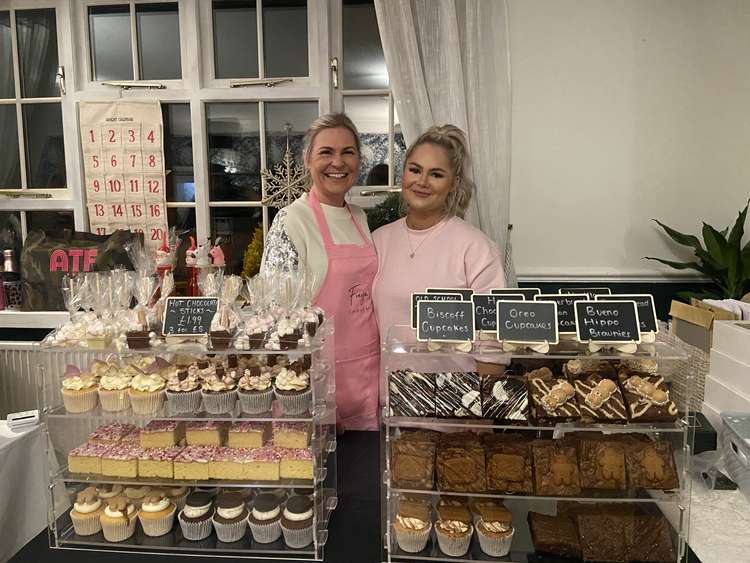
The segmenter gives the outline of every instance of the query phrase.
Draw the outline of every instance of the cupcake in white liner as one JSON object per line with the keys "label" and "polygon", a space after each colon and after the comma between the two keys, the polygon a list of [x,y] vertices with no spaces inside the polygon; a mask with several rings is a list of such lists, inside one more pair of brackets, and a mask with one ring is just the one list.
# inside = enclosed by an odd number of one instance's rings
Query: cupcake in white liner
{"label": "cupcake in white liner", "polygon": [[301,495],[293,495],[288,499],[282,515],[281,526],[285,542],[288,547],[297,549],[306,547],[313,542],[313,504],[309,497]]}
{"label": "cupcake in white liner", "polygon": [[481,548],[484,553],[493,557],[503,557],[509,553],[514,533],[511,512],[501,503],[490,500],[481,500],[473,503],[472,507],[476,515],[474,526]]}
{"label": "cupcake in white liner", "polygon": [[399,547],[404,551],[408,553],[418,553],[425,549],[429,540],[432,527],[429,506],[423,502],[401,500],[399,504],[399,509],[394,521],[394,526],[396,541]]}
{"label": "cupcake in white liner", "polygon": [[309,411],[312,397],[309,374],[306,372],[298,374],[291,370],[283,368],[276,377],[274,389],[274,393],[280,408],[285,415],[300,415]]}
{"label": "cupcake in white liner", "polygon": [[179,369],[175,376],[167,381],[166,388],[166,397],[170,413],[175,414],[187,414],[196,413],[200,411],[202,396],[200,384],[196,375],[190,376],[188,369]]}
{"label": "cupcake in white liner", "polygon": [[224,414],[231,413],[234,409],[237,399],[237,393],[236,384],[233,378],[224,374],[222,368],[210,368],[215,370],[214,375],[205,378],[202,384],[202,389],[203,407],[206,412],[212,414]]}
{"label": "cupcake in white liner", "polygon": [[134,534],[137,521],[137,517],[138,511],[134,505],[128,502],[126,498],[122,497],[113,497],[108,503],[100,517],[103,534],[106,540],[110,542],[120,542],[128,539]]}
{"label": "cupcake in white liner", "polygon": [[136,376],[132,379],[130,388],[128,391],[131,403],[133,413],[138,414],[156,414],[161,408],[164,401],[165,380],[158,375],[153,374],[149,375],[144,374]]}
{"label": "cupcake in white liner", "polygon": [[193,492],[187,496],[184,508],[178,513],[178,521],[184,537],[189,540],[194,541],[202,540],[210,536],[213,528],[212,519],[215,512],[213,504],[213,497],[207,493],[203,492]]}
{"label": "cupcake in white liner", "polygon": [[156,495],[152,494],[144,498],[138,516],[145,535],[153,537],[157,537],[167,534],[171,529],[173,525],[176,512],[176,507],[163,493]]}
{"label": "cupcake in white liner", "polygon": [[434,526],[440,550],[447,555],[454,557],[459,557],[465,555],[469,549],[473,532],[473,526],[471,523],[471,515],[468,509],[465,505],[444,504],[439,504],[437,508],[439,517]]}
{"label": "cupcake in white liner", "polygon": [[216,511],[212,519],[215,531],[219,540],[226,543],[236,542],[242,539],[247,529],[248,521],[248,512],[243,498],[241,494],[237,492],[221,492],[216,498]]}
{"label": "cupcake in white liner", "polygon": [[272,543],[279,539],[282,534],[281,523],[282,515],[279,498],[271,493],[261,493],[255,497],[253,508],[248,519],[253,538],[256,542],[264,544]]}
{"label": "cupcake in white liner", "polygon": [[102,528],[100,518],[101,514],[104,510],[104,503],[98,496],[96,488],[89,487],[78,493],[73,508],[70,513],[75,532],[78,536],[86,536],[95,534],[101,531]]}
{"label": "cupcake in white liner", "polygon": [[88,412],[95,409],[97,402],[97,395],[98,385],[96,379],[83,373],[63,379],[62,384],[62,397],[65,408],[68,413],[76,414]]}
{"label": "cupcake in white liner", "polygon": [[166,495],[176,506],[178,511],[183,510],[185,506],[187,497],[190,491],[187,487],[183,486],[177,486],[173,487],[165,487],[164,490]]}
{"label": "cupcake in white liner", "polygon": [[274,395],[271,374],[269,370],[261,371],[261,367],[255,366],[256,367],[246,368],[243,375],[239,380],[238,385],[238,393],[242,412],[249,414],[260,414],[270,412]]}
{"label": "cupcake in white liner", "polygon": [[98,396],[103,411],[112,412],[118,412],[126,410],[130,407],[130,401],[128,393],[132,378],[128,375],[115,368],[107,371],[99,381]]}
{"label": "cupcake in white liner", "polygon": [[118,484],[98,484],[97,487],[97,492],[98,496],[105,504],[112,498],[118,496],[122,496],[124,492],[123,486]]}
{"label": "cupcake in white liner", "polygon": [[140,508],[144,499],[152,492],[153,488],[150,486],[145,485],[143,486],[133,486],[125,487],[123,494],[127,501],[132,504],[138,509]]}

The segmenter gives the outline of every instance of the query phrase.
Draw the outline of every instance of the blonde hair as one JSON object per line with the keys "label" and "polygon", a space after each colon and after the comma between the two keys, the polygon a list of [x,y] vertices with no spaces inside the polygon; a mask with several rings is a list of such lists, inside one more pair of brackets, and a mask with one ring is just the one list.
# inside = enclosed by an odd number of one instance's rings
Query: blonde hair
{"label": "blonde hair", "polygon": [[446,202],[446,210],[449,216],[457,216],[463,218],[475,188],[474,182],[465,176],[470,164],[466,137],[463,131],[454,125],[447,124],[431,127],[419,136],[415,142],[408,148],[404,160],[404,170],[413,151],[419,146],[425,144],[431,144],[445,149],[448,155],[452,171],[456,178],[456,186],[448,195]]}
{"label": "blonde hair", "polygon": [[315,139],[320,132],[326,129],[339,128],[344,128],[350,131],[353,135],[357,152],[360,153],[361,149],[358,130],[350,118],[344,113],[330,113],[318,117],[312,122],[305,133],[303,141],[303,158],[305,165],[309,160]]}

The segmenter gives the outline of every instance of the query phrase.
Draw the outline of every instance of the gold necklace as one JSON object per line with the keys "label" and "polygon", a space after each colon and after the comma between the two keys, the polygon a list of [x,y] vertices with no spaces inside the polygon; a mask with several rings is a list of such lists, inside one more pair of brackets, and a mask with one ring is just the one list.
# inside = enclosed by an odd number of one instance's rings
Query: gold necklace
{"label": "gold necklace", "polygon": [[419,249],[427,240],[433,234],[437,231],[440,224],[443,221],[444,217],[441,217],[439,221],[435,224],[430,233],[423,238],[415,248],[412,245],[410,237],[409,230],[406,219],[404,221],[404,227],[407,237],[407,241],[410,251],[409,258],[412,259],[414,258],[416,253]]}

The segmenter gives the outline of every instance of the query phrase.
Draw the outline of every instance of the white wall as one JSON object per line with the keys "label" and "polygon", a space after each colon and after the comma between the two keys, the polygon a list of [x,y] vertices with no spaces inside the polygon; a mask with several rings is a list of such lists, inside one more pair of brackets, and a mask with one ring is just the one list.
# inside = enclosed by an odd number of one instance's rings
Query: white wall
{"label": "white wall", "polygon": [[698,233],[703,220],[721,229],[733,222],[750,194],[750,0],[509,0],[513,108],[511,217],[516,268],[520,277],[539,279],[569,277],[631,279],[658,278],[675,271],[640,258],[646,255],[683,259],[690,256],[663,236],[651,219],[655,217],[680,230]]}

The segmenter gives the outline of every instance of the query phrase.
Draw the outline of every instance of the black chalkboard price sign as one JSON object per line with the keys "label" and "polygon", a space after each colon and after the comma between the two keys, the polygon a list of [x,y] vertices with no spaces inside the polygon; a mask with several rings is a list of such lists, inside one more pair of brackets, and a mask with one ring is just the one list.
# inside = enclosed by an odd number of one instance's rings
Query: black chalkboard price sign
{"label": "black chalkboard price sign", "polygon": [[631,342],[640,343],[640,327],[637,308],[634,301],[622,301],[576,301],[575,307],[578,341],[583,342],[595,342],[614,343]]}
{"label": "black chalkboard price sign", "polygon": [[434,340],[439,341],[472,341],[474,337],[474,307],[472,301],[420,301],[417,305],[417,340],[422,341]]}
{"label": "black chalkboard price sign", "polygon": [[557,304],[558,326],[558,330],[560,334],[576,334],[576,326],[574,306],[575,302],[581,300],[588,300],[587,294],[541,294],[534,297],[535,301],[544,301],[553,302]]}
{"label": "black chalkboard price sign", "polygon": [[555,302],[535,301],[502,301],[497,303],[497,316],[498,340],[521,343],[543,343],[556,344],[558,340],[557,306]]}
{"label": "black chalkboard price sign", "polygon": [[611,294],[611,290],[606,287],[591,287],[589,288],[560,288],[559,291],[560,294],[584,294],[588,296],[590,300],[595,300],[597,295],[607,295]]}
{"label": "black chalkboard price sign", "polygon": [[438,294],[453,293],[458,293],[462,295],[463,300],[467,301],[471,301],[471,297],[474,293],[474,290],[470,288],[427,288],[425,293],[431,294],[440,293]]}
{"label": "black chalkboard price sign", "polygon": [[654,302],[653,295],[649,294],[613,294],[611,295],[604,295],[596,296],[596,301],[615,301],[630,300],[635,301],[637,308],[640,325],[640,329],[641,333],[650,332],[658,333],[659,329]]}
{"label": "black chalkboard price sign", "polygon": [[491,289],[491,294],[500,295],[514,295],[519,294],[523,295],[523,299],[533,301],[535,296],[541,293],[541,290],[538,288],[502,288],[500,289]]}
{"label": "black chalkboard price sign", "polygon": [[163,335],[195,336],[207,334],[210,330],[211,322],[218,309],[218,297],[170,297],[167,300],[162,331]]}
{"label": "black chalkboard price sign", "polygon": [[499,301],[518,300],[522,301],[525,298],[520,294],[503,294],[499,295],[489,294],[473,294],[472,299],[474,307],[475,330],[487,332],[496,332],[497,323],[496,304]]}
{"label": "black chalkboard price sign", "polygon": [[417,329],[417,304],[421,301],[427,300],[438,301],[460,301],[464,300],[460,293],[455,292],[453,293],[411,293],[411,305],[410,320],[412,329]]}

